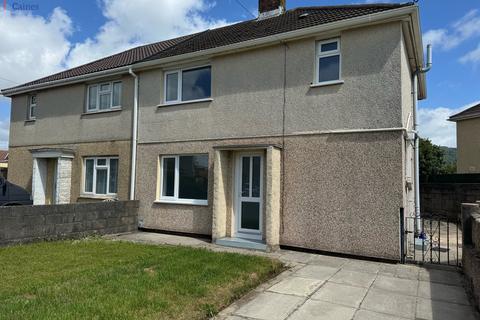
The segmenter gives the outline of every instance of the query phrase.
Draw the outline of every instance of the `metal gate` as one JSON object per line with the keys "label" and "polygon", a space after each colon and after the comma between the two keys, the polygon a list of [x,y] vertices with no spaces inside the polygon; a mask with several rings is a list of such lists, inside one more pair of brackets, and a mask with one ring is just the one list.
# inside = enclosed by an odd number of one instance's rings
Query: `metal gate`
{"label": "metal gate", "polygon": [[401,215],[403,224],[401,227],[401,232],[403,236],[402,242],[403,262],[421,263],[438,264],[456,266],[461,266],[462,258],[462,232],[460,219],[452,219],[442,215],[423,215],[419,218],[413,217],[407,217],[403,218],[403,209]]}

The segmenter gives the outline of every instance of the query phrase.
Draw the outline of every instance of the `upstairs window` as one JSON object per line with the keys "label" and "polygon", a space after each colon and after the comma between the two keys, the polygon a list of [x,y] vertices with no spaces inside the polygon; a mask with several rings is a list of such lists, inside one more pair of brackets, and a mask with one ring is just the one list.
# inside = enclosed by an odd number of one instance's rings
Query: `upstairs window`
{"label": "upstairs window", "polygon": [[84,193],[89,195],[108,196],[106,195],[113,196],[117,194],[118,176],[118,157],[100,157],[98,158],[84,158]]}
{"label": "upstairs window", "polygon": [[199,67],[200,68],[178,70],[166,72],[165,75],[164,97],[165,103],[175,103],[207,99],[211,97],[211,66]]}
{"label": "upstairs window", "polygon": [[121,97],[122,83],[119,81],[115,82],[109,82],[91,85],[88,87],[87,102],[87,112],[91,112],[106,111],[121,108]]}
{"label": "upstairs window", "polygon": [[320,84],[325,83],[340,81],[341,66],[340,41],[341,40],[337,39],[330,40],[317,42],[316,47],[316,83]]}
{"label": "upstairs window", "polygon": [[35,120],[36,118],[37,97],[36,95],[32,95],[30,96],[29,97],[28,114],[27,116],[28,120]]}

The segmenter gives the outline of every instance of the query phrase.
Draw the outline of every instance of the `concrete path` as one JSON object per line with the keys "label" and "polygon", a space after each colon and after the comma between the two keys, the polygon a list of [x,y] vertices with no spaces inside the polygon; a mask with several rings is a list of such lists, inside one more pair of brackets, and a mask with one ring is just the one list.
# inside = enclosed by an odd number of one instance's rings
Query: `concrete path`
{"label": "concrete path", "polygon": [[462,275],[450,269],[429,269],[411,265],[394,265],[282,250],[274,253],[265,253],[217,246],[203,240],[184,237],[151,233],[132,233],[109,238],[148,243],[182,245],[206,248],[216,251],[225,251],[270,256],[284,262],[291,268],[274,279],[262,285],[243,298],[229,306],[218,315],[216,319],[227,320],[307,320],[311,319],[328,320],[394,320],[409,319],[448,320],[452,319],[473,320],[478,318],[470,304],[462,284]]}

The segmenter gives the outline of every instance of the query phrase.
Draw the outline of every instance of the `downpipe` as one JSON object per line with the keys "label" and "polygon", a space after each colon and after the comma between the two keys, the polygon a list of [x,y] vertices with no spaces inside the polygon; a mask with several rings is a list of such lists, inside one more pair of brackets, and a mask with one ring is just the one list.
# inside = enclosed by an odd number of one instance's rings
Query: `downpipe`
{"label": "downpipe", "polygon": [[413,79],[413,95],[414,127],[415,139],[414,143],[415,161],[415,216],[417,229],[416,232],[418,237],[424,237],[421,234],[422,228],[421,223],[420,200],[420,189],[419,148],[420,148],[419,143],[420,137],[418,133],[418,75],[426,73],[431,70],[432,64],[432,47],[429,43],[427,46],[427,62],[426,66],[418,69],[414,72]]}
{"label": "downpipe", "polygon": [[129,200],[135,200],[135,194],[136,172],[137,149],[137,145],[138,137],[137,139],[138,131],[138,75],[133,72],[132,68],[129,68],[129,73],[134,79],[134,96],[132,132],[131,151],[131,163],[130,186],[130,193]]}

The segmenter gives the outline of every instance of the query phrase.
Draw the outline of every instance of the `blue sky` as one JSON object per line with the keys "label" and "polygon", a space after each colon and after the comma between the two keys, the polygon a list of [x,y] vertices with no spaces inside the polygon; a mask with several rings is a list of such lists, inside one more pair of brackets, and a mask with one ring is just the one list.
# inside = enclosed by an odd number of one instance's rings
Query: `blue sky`
{"label": "blue sky", "polygon": [[[43,0],[7,1],[7,12],[0,8],[0,87],[7,87],[30,80],[116,52],[132,46],[164,39],[251,18],[249,14],[234,0],[133,0],[85,0],[79,1]],[[424,39],[434,44],[434,66],[428,76],[428,99],[420,102],[420,117],[421,133],[438,144],[455,146],[455,126],[444,119],[469,104],[480,101],[480,2],[469,0],[446,1],[420,0],[421,24]],[[8,138],[8,123],[10,108],[9,99],[0,97],[0,147],[4,147]],[[351,1],[325,0],[287,0],[288,8],[316,5],[333,5],[362,2],[362,0]],[[254,15],[259,0],[240,0]],[[13,3],[38,6],[33,10],[12,10]]]}

